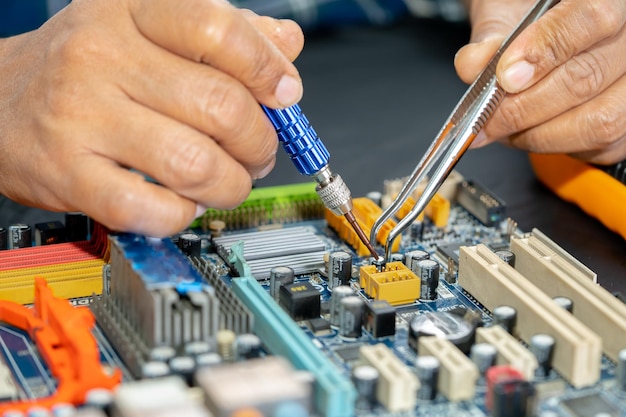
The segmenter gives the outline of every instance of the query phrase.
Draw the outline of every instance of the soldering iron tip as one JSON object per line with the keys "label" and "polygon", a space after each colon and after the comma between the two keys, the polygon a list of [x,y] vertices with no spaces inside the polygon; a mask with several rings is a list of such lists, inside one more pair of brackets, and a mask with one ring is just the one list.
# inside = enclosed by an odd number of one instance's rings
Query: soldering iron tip
{"label": "soldering iron tip", "polygon": [[345,214],[346,219],[357,234],[360,239],[370,252],[374,259],[378,259],[379,256],[375,249],[359,225],[355,217],[351,211]]}

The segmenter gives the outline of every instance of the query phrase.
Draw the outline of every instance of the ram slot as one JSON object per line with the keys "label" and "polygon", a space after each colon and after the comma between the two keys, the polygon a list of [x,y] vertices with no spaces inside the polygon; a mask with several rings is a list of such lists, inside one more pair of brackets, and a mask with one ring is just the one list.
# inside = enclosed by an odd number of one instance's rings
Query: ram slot
{"label": "ram slot", "polygon": [[430,355],[436,357],[439,361],[441,366],[438,381],[438,390],[450,401],[460,401],[473,399],[475,395],[476,383],[479,376],[479,372],[475,364],[456,347],[453,343],[446,339],[434,336],[418,338],[418,351],[419,355]]}
{"label": "ram slot", "polygon": [[562,296],[569,298],[573,301],[573,314],[582,322],[591,328],[602,338],[604,353],[613,360],[618,361],[618,352],[626,347],[626,305],[594,282],[595,274],[589,273],[587,269],[583,269],[576,263],[571,262],[571,255],[562,256],[565,251],[535,229],[530,237],[511,240],[511,249],[516,255],[516,269],[544,292],[551,297]]}
{"label": "ram slot", "polygon": [[493,346],[497,350],[496,365],[509,365],[515,368],[523,374],[528,381],[534,378],[536,368],[539,366],[536,357],[513,336],[500,326],[486,327],[476,329],[476,343],[487,343]]}
{"label": "ram slot", "polygon": [[588,386],[597,382],[600,376],[600,368],[602,345],[601,338],[573,316],[553,302],[551,298],[530,282],[521,274],[503,261],[483,244],[473,247],[461,247],[458,283],[484,306],[491,311],[500,304],[505,303],[515,308],[518,314],[516,329],[517,335],[527,343],[534,334],[545,333],[552,335],[556,341],[553,359],[553,367],[570,383],[576,387]]}

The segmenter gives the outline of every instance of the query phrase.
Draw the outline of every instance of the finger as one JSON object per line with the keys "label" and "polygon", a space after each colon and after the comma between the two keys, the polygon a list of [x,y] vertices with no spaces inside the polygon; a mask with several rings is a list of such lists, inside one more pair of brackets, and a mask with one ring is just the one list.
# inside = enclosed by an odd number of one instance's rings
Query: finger
{"label": "finger", "polygon": [[626,28],[617,36],[602,42],[591,49],[573,57],[536,84],[522,93],[507,96],[500,105],[486,128],[487,137],[494,139],[506,136],[516,132],[522,131],[543,123],[570,109],[579,105],[597,96],[626,73],[626,57],[623,52],[626,36]]}
{"label": "finger", "polygon": [[499,62],[497,72],[499,82],[506,91],[512,93],[522,91],[537,82],[557,67],[593,45],[618,33],[626,21],[626,1],[600,0],[591,2],[575,0],[562,0],[537,21],[531,25],[518,36],[505,52]]}
{"label": "finger", "polygon": [[208,64],[230,75],[243,83],[253,94],[258,101],[271,107],[285,107],[296,103],[302,97],[302,84],[297,70],[272,42],[258,30],[235,8],[223,0],[191,0],[180,2],[165,0],[142,0],[132,12],[137,27],[144,36],[159,45],[177,54],[192,60]]}
{"label": "finger", "polygon": [[278,144],[276,133],[255,99],[243,85],[231,77],[214,68],[184,59],[141,39],[136,46],[143,54],[128,62],[127,79],[121,84],[126,93],[134,100],[161,113],[201,131],[212,138],[229,154],[238,161],[256,178],[267,172],[268,166],[273,165]]}
{"label": "finger", "polygon": [[110,158],[121,164],[135,169],[153,178],[182,197],[198,202],[205,206],[221,209],[230,209],[241,203],[249,194],[251,187],[251,178],[245,168],[212,139],[185,125],[147,109],[136,103],[123,99],[104,103],[101,114],[107,114],[105,108],[110,107],[125,115],[124,119],[113,121],[102,117],[102,126],[91,126],[107,135],[92,138],[89,145],[94,152]]}
{"label": "finger", "polygon": [[455,58],[455,66],[460,78],[468,84],[472,82],[493,56],[504,39],[518,23],[533,3],[527,0],[511,2],[503,2],[499,0],[485,0],[483,1],[473,1],[470,10],[470,18],[472,25],[470,43],[459,50]]}
{"label": "finger", "polygon": [[164,187],[148,182],[139,174],[122,168],[110,160],[94,154],[84,155],[76,159],[72,170],[70,204],[80,208],[88,215],[113,230],[134,232],[156,237],[166,236],[184,229],[194,218],[196,211],[196,203],[179,195]]}
{"label": "finger", "polygon": [[[532,128],[522,133],[512,136],[509,140],[513,146],[534,152],[547,153],[570,153],[579,154],[585,152],[602,151],[619,145],[626,133],[626,107],[624,98],[626,94],[626,77],[622,77],[601,95],[541,125]],[[624,154],[616,155],[617,158],[624,157]]]}
{"label": "finger", "polygon": [[287,19],[276,19],[266,16],[261,16],[248,9],[242,9],[241,13],[248,21],[274,43],[278,48],[290,61],[294,61],[303,49],[304,43],[304,36],[300,27],[294,21]]}

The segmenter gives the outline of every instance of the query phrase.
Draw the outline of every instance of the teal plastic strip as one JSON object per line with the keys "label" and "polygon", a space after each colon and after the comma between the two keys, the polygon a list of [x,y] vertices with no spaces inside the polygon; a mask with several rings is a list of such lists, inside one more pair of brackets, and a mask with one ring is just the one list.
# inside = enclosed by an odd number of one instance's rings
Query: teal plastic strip
{"label": "teal plastic strip", "polygon": [[260,337],[263,343],[272,354],[284,356],[297,368],[311,372],[314,376],[316,381],[315,392],[315,401],[316,411],[326,417],[353,417],[355,413],[355,406],[356,392],[352,383],[346,378],[339,371],[319,349],[315,347],[309,338],[279,306],[253,277],[232,278],[232,289],[254,315],[254,333]]}

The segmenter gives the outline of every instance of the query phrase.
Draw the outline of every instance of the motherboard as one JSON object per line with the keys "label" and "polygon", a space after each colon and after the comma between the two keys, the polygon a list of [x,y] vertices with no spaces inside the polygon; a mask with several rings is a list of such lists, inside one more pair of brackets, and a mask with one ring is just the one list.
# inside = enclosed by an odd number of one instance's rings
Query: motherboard
{"label": "motherboard", "polygon": [[[209,416],[220,417],[415,417],[419,416],[570,417],[626,416],[626,304],[596,284],[596,275],[538,229],[523,231],[506,214],[506,203],[479,183],[454,172],[413,225],[394,244],[391,258],[382,263],[373,259],[346,221],[325,210],[311,183],[254,189],[246,202],[231,211],[209,210],[182,233],[163,239],[108,231],[80,213],[67,213],[65,222],[7,225],[0,233],[0,417],[36,416],[129,417]],[[388,180],[383,190],[354,200],[354,214],[366,234],[402,186],[402,180]],[[380,230],[376,245],[383,245],[390,230],[415,204],[412,200]]]}

